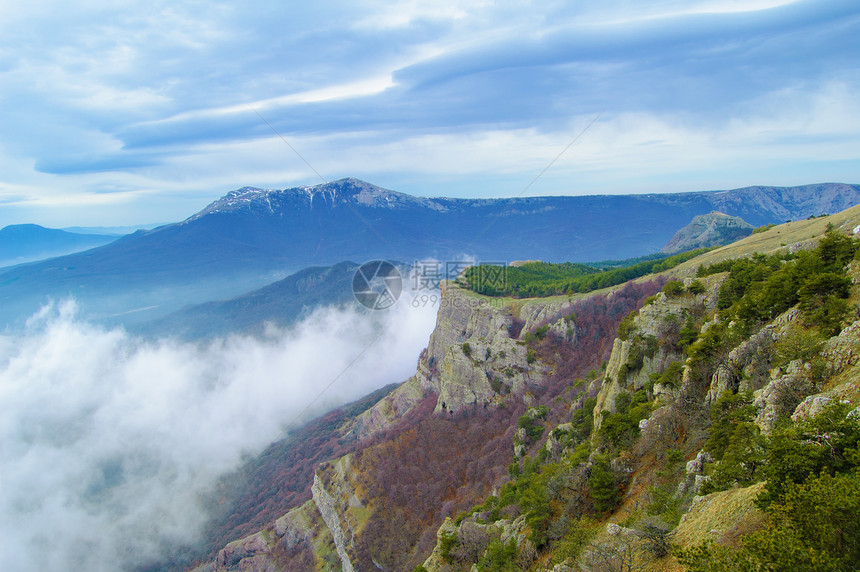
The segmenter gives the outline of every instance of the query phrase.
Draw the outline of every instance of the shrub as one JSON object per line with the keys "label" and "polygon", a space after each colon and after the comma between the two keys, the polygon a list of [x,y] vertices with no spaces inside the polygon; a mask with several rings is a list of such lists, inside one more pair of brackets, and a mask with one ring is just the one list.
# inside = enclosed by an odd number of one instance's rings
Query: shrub
{"label": "shrub", "polygon": [[710,430],[709,437],[703,448],[712,455],[716,460],[720,460],[731,445],[735,429],[740,424],[752,422],[756,414],[756,410],[752,403],[752,394],[748,392],[733,394],[727,391],[722,394],[711,408],[710,412],[713,423]]}
{"label": "shrub", "polygon": [[833,474],[852,471],[860,466],[860,422],[855,418],[846,416],[850,408],[849,404],[835,403],[827,407],[814,418],[800,421],[775,429],[769,440],[766,463],[762,471],[767,480],[766,490],[759,496],[758,503],[763,507],[780,500],[791,485],[804,482],[809,476],[822,473]]}
{"label": "shrub", "polygon": [[625,391],[619,393],[615,401],[615,413],[605,412],[598,434],[604,443],[611,445],[616,450],[630,446],[639,434],[639,421],[646,418],[650,415],[652,408],[645,389],[641,389],[632,395]]}
{"label": "shrub", "polygon": [[753,234],[764,232],[776,226],[774,223],[770,223],[765,225],[758,227],[753,230]]}
{"label": "shrub", "polygon": [[499,540],[493,540],[488,546],[485,555],[478,561],[477,566],[478,570],[482,572],[517,572],[519,569],[515,563],[518,553],[517,545],[515,540],[511,539],[507,543],[503,543]]}
{"label": "shrub", "polygon": [[571,432],[575,441],[580,442],[590,437],[593,429],[593,411],[596,405],[596,398],[592,397],[584,400],[582,408],[573,411],[571,421],[573,426]]}
{"label": "shrub", "polygon": [[517,425],[519,429],[524,429],[529,440],[533,442],[537,440],[544,432],[544,428],[539,420],[530,415],[524,415],[519,417]]}
{"label": "shrub", "polygon": [[679,522],[682,515],[681,506],[681,500],[675,496],[675,487],[665,486],[654,486],[649,490],[649,494],[651,501],[646,510],[647,514],[659,517],[668,524],[675,526]]}
{"label": "shrub", "polygon": [[661,375],[656,379],[656,383],[672,388],[680,388],[683,377],[683,363],[676,361],[669,364]]}
{"label": "shrub", "polygon": [[594,506],[597,511],[602,512],[613,510],[617,505],[621,497],[614,474],[609,466],[608,460],[603,457],[599,457],[591,467],[591,474],[588,480],[590,491],[590,496],[593,500]]}
{"label": "shrub", "polygon": [[591,521],[584,517],[573,522],[564,536],[560,538],[553,547],[553,557],[552,562],[559,565],[569,559],[575,561],[596,533],[596,529]]}
{"label": "shrub", "polygon": [[690,315],[685,322],[679,333],[679,346],[681,350],[684,350],[697,340],[699,332],[699,328],[697,328],[693,319]]}
{"label": "shrub", "polygon": [[760,433],[758,426],[753,423],[757,410],[752,404],[752,394],[748,392],[733,395],[726,391],[711,408],[711,414],[713,421],[709,438],[703,447],[719,462],[712,471],[711,478],[702,488],[703,494],[727,489],[736,484],[743,486],[751,484],[761,478],[761,473],[766,454],[766,440]]}
{"label": "shrub", "polygon": [[629,313],[621,322],[618,327],[617,337],[622,340],[628,340],[631,334],[635,330],[634,319],[638,314],[638,310]]}
{"label": "shrub", "polygon": [[682,281],[676,280],[669,280],[664,286],[662,291],[669,297],[674,297],[679,296],[684,293],[685,289]]}
{"label": "shrub", "polygon": [[800,359],[804,362],[811,362],[818,356],[825,339],[819,332],[813,329],[807,329],[794,325],[775,343],[776,355],[773,366],[782,367],[794,360]]}
{"label": "shrub", "polygon": [[669,541],[670,535],[668,525],[658,520],[650,519],[642,522],[637,526],[636,533],[642,541],[644,548],[656,558],[661,558],[669,554],[671,546]]}
{"label": "shrub", "polygon": [[458,543],[458,539],[455,532],[447,532],[442,534],[439,541],[440,555],[443,561],[449,563],[453,562],[452,552],[456,547]]}
{"label": "shrub", "polygon": [[696,295],[703,294],[706,290],[706,289],[702,282],[698,280],[693,280],[687,288],[687,292],[691,294]]}
{"label": "shrub", "polygon": [[737,551],[708,542],[691,548],[675,550],[679,561],[690,572],[721,570],[793,570],[838,571],[855,569],[860,559],[860,476],[852,474],[833,477],[825,474],[812,478],[803,484],[791,484],[786,488],[783,502],[770,506],[768,526],[764,529],[742,537],[742,547]]}

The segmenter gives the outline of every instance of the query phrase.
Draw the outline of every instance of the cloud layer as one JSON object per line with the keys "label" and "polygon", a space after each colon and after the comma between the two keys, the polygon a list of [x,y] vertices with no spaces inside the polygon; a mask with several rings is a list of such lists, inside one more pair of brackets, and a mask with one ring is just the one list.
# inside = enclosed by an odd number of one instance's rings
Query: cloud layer
{"label": "cloud layer", "polygon": [[329,2],[311,7],[264,0],[251,9],[235,2],[85,2],[72,8],[45,0],[0,7],[0,205],[0,224],[35,221],[50,224],[119,224],[182,219],[226,191],[246,184],[271,187],[320,182],[256,113],[260,114],[326,177],[358,176],[406,193],[509,197],[517,193],[600,112],[600,120],[530,193],[629,192],[721,188],[745,184],[797,184],[827,180],[860,181],[860,114],[857,109],[860,8],[840,0],[666,1],[644,4],[630,1],[493,3],[480,0],[452,2]]}
{"label": "cloud layer", "polygon": [[206,519],[202,498],[219,476],[237,467],[244,455],[257,453],[301,416],[305,420],[327,408],[361,396],[388,383],[402,381],[414,372],[415,362],[433,327],[434,308],[413,308],[404,300],[390,311],[365,314],[336,308],[321,309],[289,331],[270,331],[264,340],[237,336],[202,346],[165,341],[143,342],[119,330],[104,330],[75,320],[73,305],[46,309],[30,323],[26,335],[0,337],[0,462],[3,484],[0,490],[0,532],[5,548],[0,553],[0,569],[22,571],[74,569],[95,571],[124,569],[168,555],[173,547],[194,541]]}

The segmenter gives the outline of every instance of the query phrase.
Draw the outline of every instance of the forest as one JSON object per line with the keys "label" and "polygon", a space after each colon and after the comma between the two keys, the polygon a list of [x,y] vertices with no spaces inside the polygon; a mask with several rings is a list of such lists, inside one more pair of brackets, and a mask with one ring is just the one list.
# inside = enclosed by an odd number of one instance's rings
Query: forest
{"label": "forest", "polygon": [[498,297],[528,298],[585,293],[622,284],[631,280],[670,269],[709,250],[698,249],[659,259],[648,259],[640,261],[605,262],[592,264],[533,262],[526,262],[516,266],[475,265],[466,270],[460,280],[460,284],[479,294]]}

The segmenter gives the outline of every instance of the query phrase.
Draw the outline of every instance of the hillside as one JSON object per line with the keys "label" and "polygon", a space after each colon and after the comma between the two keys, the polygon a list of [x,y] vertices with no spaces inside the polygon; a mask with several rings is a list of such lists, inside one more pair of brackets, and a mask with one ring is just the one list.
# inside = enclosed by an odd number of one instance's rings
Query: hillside
{"label": "hillside", "polygon": [[739,217],[732,217],[716,211],[705,215],[697,215],[691,222],[676,233],[661,251],[665,253],[670,254],[701,248],[725,245],[750,235],[755,228]]}
{"label": "hillside", "polygon": [[70,232],[64,230],[52,229],[33,224],[8,225],[0,230],[0,268],[68,254],[108,244],[119,238],[119,234],[94,234]]}
{"label": "hillside", "polygon": [[629,258],[654,253],[695,216],[716,210],[761,225],[842,210],[860,202],[860,186],[833,183],[795,187],[754,187],[726,191],[616,196],[536,197],[505,199],[466,199],[422,198],[387,190],[353,178],[320,185],[280,190],[244,188],[229,193],[185,221],[130,235],[100,248],[0,272],[0,323],[7,324],[27,318],[49,299],[76,297],[82,315],[91,319],[111,319],[125,323],[159,318],[190,304],[231,298],[271,283],[308,266],[377,259],[409,261],[426,257],[454,261],[470,255],[487,262],[537,258],[552,262]]}
{"label": "hillside", "polygon": [[263,288],[231,299],[188,306],[157,320],[133,326],[132,331],[152,336],[172,336],[193,340],[203,340],[238,333],[261,334],[267,325],[285,327],[293,323],[314,308],[330,305],[339,305],[353,302],[352,281],[358,265],[350,262],[343,262],[333,266],[307,268]]}
{"label": "hillside", "polygon": [[[198,570],[470,570],[556,570],[617,568],[706,570],[715,563],[766,562],[785,570],[785,559],[802,568],[817,558],[822,570],[849,569],[859,562],[856,494],[860,428],[856,416],[860,324],[850,305],[860,300],[858,242],[851,237],[860,220],[860,206],[833,216],[779,226],[687,261],[659,275],[650,275],[606,291],[537,299],[488,298],[447,283],[434,332],[414,376],[337,431],[353,445],[349,453],[319,465],[313,476],[310,498],[272,517],[261,531],[229,543]],[[839,527],[839,538],[821,532],[830,525]]]}

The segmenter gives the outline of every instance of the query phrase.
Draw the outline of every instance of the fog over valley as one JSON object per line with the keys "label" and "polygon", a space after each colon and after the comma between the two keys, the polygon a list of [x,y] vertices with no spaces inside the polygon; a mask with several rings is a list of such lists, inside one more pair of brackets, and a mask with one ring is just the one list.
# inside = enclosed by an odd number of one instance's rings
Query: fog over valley
{"label": "fog over valley", "polygon": [[390,311],[362,313],[354,309],[323,307],[290,329],[270,328],[262,338],[231,336],[204,344],[182,343],[165,339],[145,342],[118,329],[104,329],[76,319],[74,302],[48,306],[30,320],[25,333],[0,336],[0,460],[4,477],[0,497],[0,533],[6,548],[0,552],[0,568],[7,570],[124,570],[162,559],[179,546],[194,542],[206,521],[205,496],[221,476],[238,467],[244,457],[255,454],[296,423],[390,383],[401,381],[414,373],[416,360],[432,329],[436,309],[430,305],[413,308],[405,298]]}

